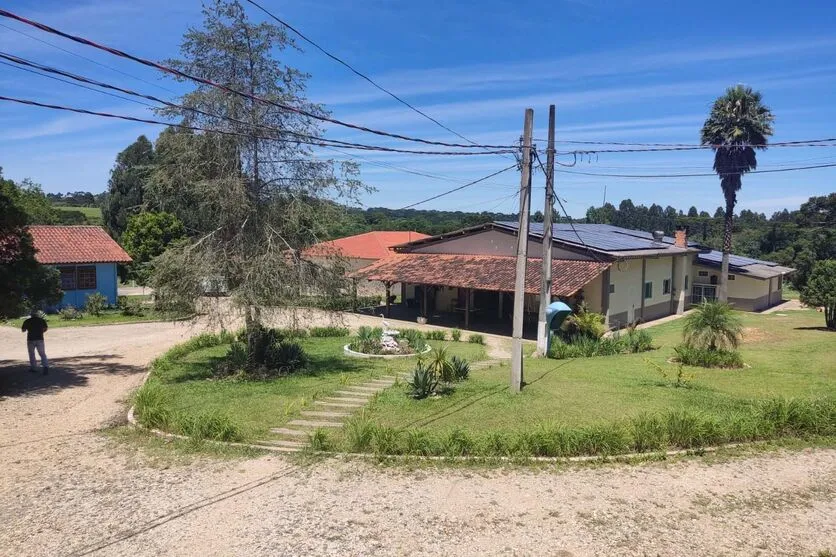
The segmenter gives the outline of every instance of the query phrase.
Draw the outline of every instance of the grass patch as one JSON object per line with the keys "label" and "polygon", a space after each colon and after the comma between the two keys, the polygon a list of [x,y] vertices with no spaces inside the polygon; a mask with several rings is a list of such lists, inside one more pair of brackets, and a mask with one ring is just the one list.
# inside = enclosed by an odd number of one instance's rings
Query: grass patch
{"label": "grass patch", "polygon": [[[159,312],[149,308],[143,308],[141,315],[124,315],[120,309],[104,309],[98,317],[85,313],[78,319],[67,320],[62,318],[60,314],[46,315],[45,318],[50,328],[76,327],[110,325],[146,322],[166,321],[181,318],[180,316]],[[3,324],[18,328],[22,326],[25,317],[4,321]]]}
{"label": "grass patch", "polygon": [[[136,414],[140,423],[163,430],[211,439],[251,441],[272,438],[269,429],[279,427],[299,416],[300,411],[312,406],[314,400],[333,395],[335,391],[379,377],[405,373],[415,365],[416,358],[393,360],[370,360],[348,357],[343,354],[343,346],[349,342],[349,337],[305,337],[296,340],[311,358],[306,369],[292,375],[261,380],[242,380],[236,376],[218,377],[213,371],[216,364],[225,357],[234,339],[234,333],[224,333],[220,335],[203,334],[175,347],[152,363],[152,372],[148,382],[135,394]],[[460,343],[450,345],[449,352],[471,360],[485,358],[484,348]],[[317,437],[317,443],[331,445],[331,432]],[[358,435],[358,446],[369,447],[368,433]],[[433,341],[435,345],[445,344]]]}
{"label": "grass patch", "polygon": [[[407,397],[408,385],[391,388],[381,393],[365,412],[365,428],[389,428],[399,431],[396,441],[388,440],[406,454],[449,454],[449,435],[469,438],[468,452],[490,456],[543,455],[547,456],[604,455],[626,450],[640,452],[671,448],[697,448],[720,443],[778,438],[784,436],[833,436],[836,404],[836,362],[832,357],[832,334],[808,328],[817,325],[821,315],[811,311],[794,311],[785,316],[740,313],[744,325],[766,333],[761,339],[744,339],[739,352],[750,367],[735,370],[684,366],[683,388],[673,388],[674,380],[659,381],[659,369],[667,370],[672,378],[680,367],[669,363],[682,337],[682,322],[675,321],[652,328],[656,351],[572,360],[526,359],[524,390],[516,396],[507,390],[509,367],[496,366],[471,372],[469,380],[456,385],[456,390],[441,398],[417,400]],[[345,431],[336,433],[334,441],[348,451]]]}

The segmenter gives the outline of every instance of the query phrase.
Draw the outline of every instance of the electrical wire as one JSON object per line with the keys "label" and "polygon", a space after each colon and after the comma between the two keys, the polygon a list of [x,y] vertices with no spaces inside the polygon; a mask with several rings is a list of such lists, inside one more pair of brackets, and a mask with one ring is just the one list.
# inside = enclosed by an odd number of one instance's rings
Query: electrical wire
{"label": "electrical wire", "polygon": [[0,22],[1,27],[61,51],[96,65],[130,78],[148,84],[176,95],[179,93],[158,83],[153,82],[123,71],[109,65],[97,61],[93,59],[64,48],[60,46],[4,24]]}
{"label": "electrical wire", "polygon": [[[734,172],[724,173],[693,173],[671,174],[629,174],[597,173],[580,171],[558,170],[558,172],[581,175],[620,178],[639,178],[643,179],[668,178],[707,177],[738,174]],[[748,174],[779,173],[784,172],[836,167],[836,163],[812,165],[794,167],[759,170],[753,170],[745,173]]]}
{"label": "electrical wire", "polygon": [[246,98],[250,100],[302,115],[317,120],[372,134],[408,141],[437,146],[464,148],[497,149],[510,149],[516,147],[503,145],[480,145],[449,143],[418,138],[375,129],[314,113],[309,110],[281,103],[252,94],[240,91],[231,87],[160,64],[125,52],[115,48],[100,44],[88,39],[61,31],[48,25],[31,20],[0,8],[0,16],[18,21],[52,34],[83,44],[164,72]]}
{"label": "electrical wire", "polygon": [[[224,135],[266,140],[280,142],[305,144],[323,147],[329,147],[333,145],[332,140],[322,139],[315,141],[292,140],[260,136],[227,130],[213,129],[184,124],[179,124],[150,119],[96,111],[59,105],[48,104],[30,100],[4,96],[0,96],[0,101],[12,102],[25,105],[103,117],[178,128]],[[418,151],[372,145],[339,143],[339,147],[363,150],[402,153],[420,155],[447,156],[474,156],[506,153],[509,151],[493,151],[473,152],[451,151]]]}
{"label": "electrical wire", "polygon": [[[824,139],[800,140],[779,142],[764,144],[744,144],[736,145],[714,144],[665,143],[620,142],[618,141],[591,141],[567,140],[557,141],[557,143],[570,144],[602,145],[638,146],[651,147],[680,147],[704,149],[724,148],[733,147],[744,147],[765,148],[779,146],[786,146],[799,144],[818,143],[829,143],[836,142],[836,138],[826,138]],[[547,140],[540,139],[534,141],[539,141],[543,142]]]}
{"label": "electrical wire", "polygon": [[473,145],[477,145],[477,143],[452,129],[413,105],[404,99],[381,85],[368,76],[357,69],[347,62],[333,54],[304,34],[286,21],[281,19],[254,0],[245,0],[249,3],[286,28],[331,59],[343,66],[356,75],[369,83],[376,88],[423,117],[434,123],[443,129],[464,140]]}
{"label": "electrical wire", "polygon": [[403,210],[411,208],[445,196],[482,182],[507,171],[517,167],[517,163],[514,164],[488,175],[455,188],[446,191],[423,200],[405,206],[396,210]]}
{"label": "electrical wire", "polygon": [[679,151],[690,151],[726,149],[737,148],[792,148],[815,147],[836,147],[836,139],[826,139],[792,142],[785,142],[766,145],[750,145],[746,144],[738,145],[717,145],[670,147],[643,147],[619,149],[607,149],[564,151],[557,152],[562,155],[574,154],[581,156],[587,155],[611,153],[633,153],[656,152]]}

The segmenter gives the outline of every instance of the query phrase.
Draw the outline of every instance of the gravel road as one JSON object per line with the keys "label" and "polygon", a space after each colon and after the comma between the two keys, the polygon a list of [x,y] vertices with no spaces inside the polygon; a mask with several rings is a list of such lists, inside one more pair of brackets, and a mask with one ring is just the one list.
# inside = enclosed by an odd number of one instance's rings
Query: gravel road
{"label": "gravel road", "polygon": [[56,329],[48,333],[47,349],[54,362],[50,377],[28,375],[20,332],[0,326],[0,517],[0,555],[551,555],[564,557],[594,555],[815,555],[826,548],[836,552],[836,450],[822,449],[775,453],[711,464],[697,460],[642,465],[581,467],[546,471],[523,469],[483,470],[439,469],[408,470],[333,459],[303,467],[277,455],[245,460],[163,459],[95,431],[124,419],[124,400],[141,379],[148,362],[168,347],[197,332],[198,326],[155,324]]}

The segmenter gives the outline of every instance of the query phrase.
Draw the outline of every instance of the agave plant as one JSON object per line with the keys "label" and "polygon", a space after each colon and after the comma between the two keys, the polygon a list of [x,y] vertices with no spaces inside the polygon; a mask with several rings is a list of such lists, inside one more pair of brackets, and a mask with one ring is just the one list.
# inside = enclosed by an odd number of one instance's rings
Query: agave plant
{"label": "agave plant", "polygon": [[710,302],[706,301],[699,305],[686,317],[683,332],[684,341],[687,346],[706,349],[713,351],[724,349],[735,349],[739,344],[742,334],[742,323],[728,304],[721,302]]}
{"label": "agave plant", "polygon": [[438,379],[436,374],[426,365],[422,361],[418,361],[413,371],[412,377],[408,384],[411,390],[410,393],[413,398],[418,399],[423,399],[428,397],[433,394],[438,386]]}
{"label": "agave plant", "polygon": [[470,366],[468,361],[457,356],[453,356],[450,360],[450,365],[453,377],[457,381],[467,380],[470,372]]}
{"label": "agave plant", "polygon": [[433,349],[430,354],[427,366],[435,375],[440,381],[447,382],[451,382],[455,379],[446,346],[445,348],[440,346]]}

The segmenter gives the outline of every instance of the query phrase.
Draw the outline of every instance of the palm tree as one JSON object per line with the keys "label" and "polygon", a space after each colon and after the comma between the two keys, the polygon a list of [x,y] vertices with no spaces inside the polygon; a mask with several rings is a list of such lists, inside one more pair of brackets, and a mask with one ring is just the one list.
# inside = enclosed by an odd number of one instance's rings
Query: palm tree
{"label": "palm tree", "polygon": [[734,349],[738,346],[743,333],[742,322],[734,313],[731,307],[727,303],[706,301],[694,308],[685,318],[683,333],[685,344],[692,347],[715,351],[719,349]]}
{"label": "palm tree", "polygon": [[710,113],[701,130],[701,144],[712,146],[715,154],[713,169],[719,176],[726,203],[724,220],[723,255],[717,298],[723,302],[727,301],[729,257],[731,249],[733,214],[737,199],[737,193],[742,187],[742,175],[757,168],[755,149],[766,149],[767,138],[773,134],[772,124],[774,117],[770,109],[762,103],[762,95],[748,87],[737,85],[726,90],[725,94],[715,101]]}

